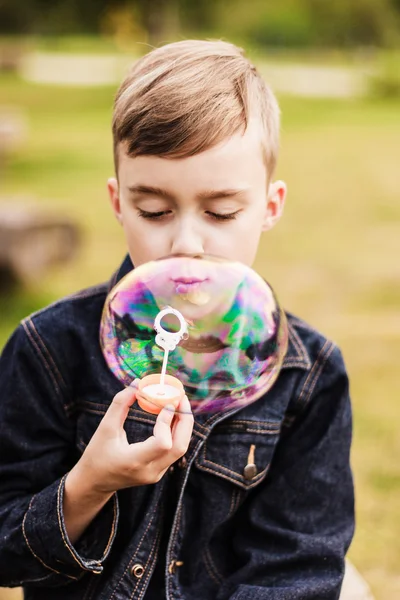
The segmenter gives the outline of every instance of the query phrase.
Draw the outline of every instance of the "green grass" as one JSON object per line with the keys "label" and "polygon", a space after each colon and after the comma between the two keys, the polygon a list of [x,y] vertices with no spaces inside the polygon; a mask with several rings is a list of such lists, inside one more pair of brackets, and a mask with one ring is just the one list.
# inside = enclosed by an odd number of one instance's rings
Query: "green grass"
{"label": "green grass", "polygon": [[[313,100],[282,97],[282,145],[278,176],[287,181],[289,192],[284,218],[277,228],[263,239],[256,265],[257,269],[270,280],[287,308],[305,318],[339,343],[343,350],[351,378],[355,426],[352,458],[357,489],[357,532],[349,556],[371,585],[377,600],[394,600],[400,597],[400,442],[398,424],[400,419],[398,358],[400,354],[399,229],[400,216],[398,159],[400,147],[400,102],[368,99],[351,101]],[[63,294],[107,278],[125,253],[122,234],[109,208],[105,185],[107,177],[113,173],[110,128],[113,88],[82,89],[42,86],[25,83],[12,76],[0,76],[1,104],[15,105],[25,109],[29,124],[27,143],[9,161],[3,175],[2,196],[30,196],[40,204],[76,219],[84,230],[85,242],[78,261],[56,270],[27,290],[1,299],[0,339],[2,343],[24,315]]]}

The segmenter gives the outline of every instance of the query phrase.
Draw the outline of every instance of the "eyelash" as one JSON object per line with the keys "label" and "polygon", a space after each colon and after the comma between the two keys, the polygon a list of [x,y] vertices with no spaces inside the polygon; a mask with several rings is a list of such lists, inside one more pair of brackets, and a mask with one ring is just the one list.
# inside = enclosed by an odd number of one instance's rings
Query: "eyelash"
{"label": "eyelash", "polygon": [[[145,211],[138,209],[139,217],[144,218],[150,220],[159,220],[168,215],[170,211],[150,212]],[[232,213],[224,214],[213,213],[208,211],[207,214],[212,218],[217,221],[225,221],[234,220],[240,211],[237,211]]]}

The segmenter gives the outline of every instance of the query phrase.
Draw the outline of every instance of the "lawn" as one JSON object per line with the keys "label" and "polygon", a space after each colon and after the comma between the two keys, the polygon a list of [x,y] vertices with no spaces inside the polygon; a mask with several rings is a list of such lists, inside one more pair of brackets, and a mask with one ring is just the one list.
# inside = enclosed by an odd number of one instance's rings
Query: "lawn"
{"label": "lawn", "polygon": [[[400,204],[399,199],[400,101],[356,100],[315,100],[281,97],[282,119],[282,145],[278,176],[288,182],[289,193],[284,220],[263,239],[255,268],[271,281],[285,307],[306,319],[336,341],[342,347],[351,378],[355,428],[352,459],[357,491],[357,531],[349,556],[371,585],[377,600],[397,600],[400,596],[400,440],[398,432],[400,417],[399,389],[400,321]],[[106,87],[87,89],[44,86],[25,83],[12,75],[1,75],[0,80],[0,104],[19,106],[26,111],[29,127],[26,145],[9,160],[3,171],[1,195],[26,197],[77,220],[85,236],[79,260],[50,274],[27,290],[0,298],[0,344],[4,343],[9,334],[24,315],[58,297],[79,288],[108,278],[123,256],[124,246],[121,232],[108,207],[105,183],[112,170],[110,123],[114,89]]]}

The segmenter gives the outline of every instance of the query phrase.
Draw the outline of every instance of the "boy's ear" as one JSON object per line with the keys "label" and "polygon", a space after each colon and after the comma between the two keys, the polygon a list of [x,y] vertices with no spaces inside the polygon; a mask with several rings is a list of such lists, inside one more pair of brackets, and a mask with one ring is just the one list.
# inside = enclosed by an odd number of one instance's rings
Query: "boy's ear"
{"label": "boy's ear", "polygon": [[283,181],[279,180],[269,185],[265,215],[263,225],[263,231],[266,231],[272,228],[278,222],[282,215],[287,191],[286,185]]}
{"label": "boy's ear", "polygon": [[116,178],[109,178],[107,183],[107,187],[112,207],[114,213],[119,223],[122,223],[122,217],[120,200],[119,195],[119,189],[118,182]]}

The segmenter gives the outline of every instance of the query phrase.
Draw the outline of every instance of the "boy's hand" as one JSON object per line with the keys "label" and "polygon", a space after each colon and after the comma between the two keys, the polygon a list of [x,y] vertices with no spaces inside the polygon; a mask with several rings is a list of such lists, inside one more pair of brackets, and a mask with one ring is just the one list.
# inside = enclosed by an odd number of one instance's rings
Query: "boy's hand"
{"label": "boy's hand", "polygon": [[185,395],[176,414],[172,406],[166,407],[159,413],[153,431],[153,435],[144,441],[129,445],[124,427],[124,423],[130,407],[136,399],[136,389],[128,388],[115,395],[113,401],[92,438],[79,462],[82,475],[93,486],[93,490],[107,494],[128,487],[155,483],[159,481],[168,468],[186,452],[190,441],[194,422],[189,401]]}
{"label": "boy's hand", "polygon": [[64,520],[69,539],[74,544],[89,524],[116,491],[123,488],[155,483],[159,481],[171,464],[185,454],[190,441],[194,422],[189,401],[185,395],[179,406],[179,413],[175,413],[173,407],[166,407],[159,413],[153,431],[153,435],[143,442],[129,444],[123,427],[130,407],[136,399],[136,389],[128,388],[116,395],[79,461],[66,477],[63,502]]}

